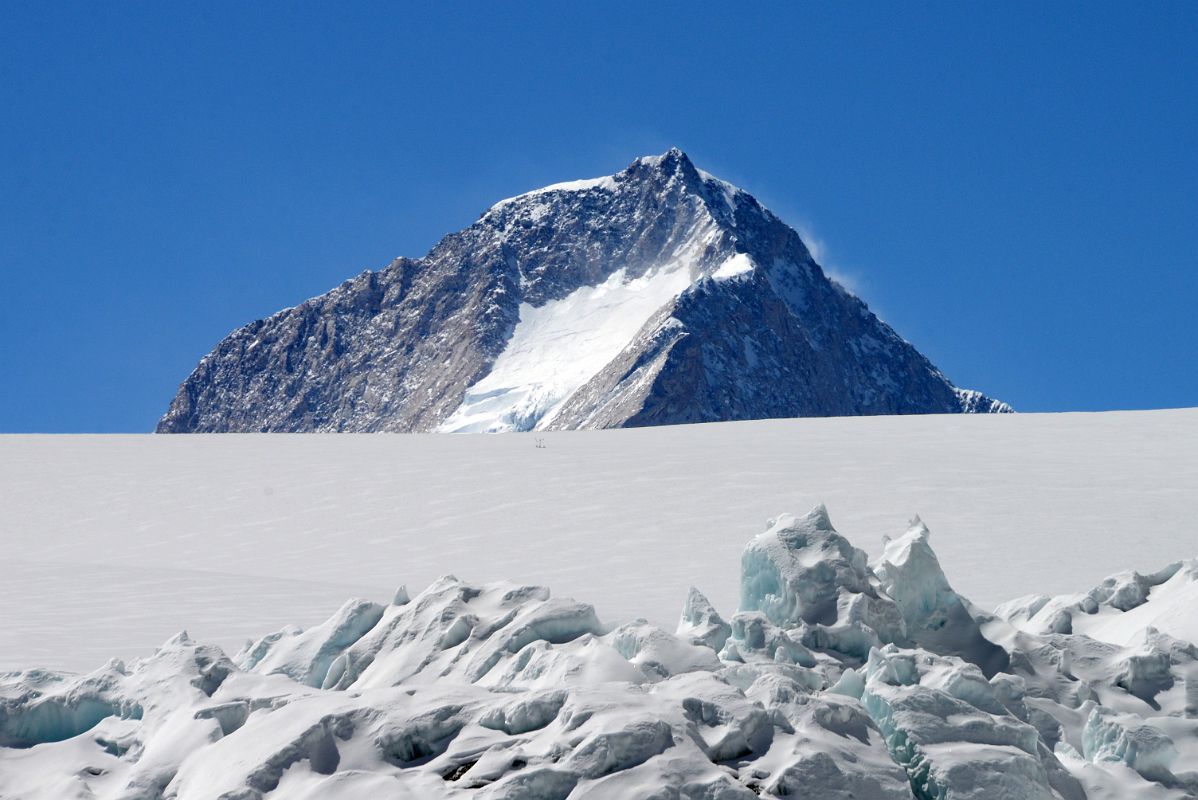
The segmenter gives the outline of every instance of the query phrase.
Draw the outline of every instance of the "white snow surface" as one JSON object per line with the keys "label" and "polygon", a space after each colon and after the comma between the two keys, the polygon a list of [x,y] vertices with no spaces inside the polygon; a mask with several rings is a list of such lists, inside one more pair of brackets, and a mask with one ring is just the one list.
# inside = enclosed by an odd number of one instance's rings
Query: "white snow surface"
{"label": "white snow surface", "polygon": [[1198,642],[1198,557],[1177,561],[1154,573],[1143,575],[1133,571],[1126,571],[1110,577],[1089,592],[1054,596],[1027,596],[1002,604],[996,613],[1022,630],[1033,633],[1071,632],[1119,645],[1129,645],[1141,638],[1145,630],[1151,629],[1185,641]]}
{"label": "white snow surface", "polygon": [[1198,410],[1087,414],[966,415],[778,420],[594,432],[552,432],[498,437],[399,435],[0,436],[0,530],[5,548],[0,588],[0,669],[40,667],[86,671],[116,657],[141,657],[181,628],[234,653],[245,639],[292,624],[308,627],[323,621],[350,596],[386,602],[404,582],[414,594],[448,571],[472,582],[507,580],[538,584],[593,602],[605,622],[641,617],[672,630],[690,586],[697,586],[722,614],[736,607],[740,551],[765,518],[825,501],[834,511],[838,529],[874,557],[882,553],[882,535],[899,536],[914,512],[933,530],[935,550],[955,589],[983,609],[1032,592],[1055,595],[1086,591],[1106,576],[1131,568],[1147,573],[1198,553]]}
{"label": "white snow surface", "polygon": [[1080,631],[1095,638],[1120,644],[1129,644],[1145,629],[1151,627],[1176,638],[1198,643],[1198,561],[1190,560],[1187,569],[1181,570],[1164,584],[1153,588],[1144,604],[1123,613],[1103,615],[1100,621],[1088,626],[1080,626]]}
{"label": "white snow surface", "polygon": [[486,376],[470,387],[460,407],[437,428],[439,432],[500,432],[525,431],[551,421],[557,409],[575,391],[619,354],[655,311],[691,284],[690,262],[682,259],[633,279],[620,269],[599,285],[580,287],[567,297],[535,307],[525,302],[520,305],[520,319],[509,342]]}
{"label": "white snow surface", "polygon": [[742,253],[738,253],[725,261],[712,275],[714,279],[718,280],[730,278],[750,272],[754,269],[754,265],[751,259],[747,254]]}

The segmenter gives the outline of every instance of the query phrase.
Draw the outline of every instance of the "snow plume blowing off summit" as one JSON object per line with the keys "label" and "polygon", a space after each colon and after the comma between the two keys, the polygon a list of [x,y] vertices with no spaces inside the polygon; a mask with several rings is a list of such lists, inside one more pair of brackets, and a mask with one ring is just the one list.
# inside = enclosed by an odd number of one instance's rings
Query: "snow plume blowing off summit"
{"label": "snow plume blowing off summit", "polygon": [[[818,798],[828,800],[1177,800],[1198,796],[1198,713],[1193,702],[1198,652],[1192,637],[1198,560],[1179,562],[1155,574],[1120,573],[1083,596],[1022,598],[989,615],[955,592],[939,565],[927,527],[917,520],[874,561],[837,532],[822,505],[804,517],[781,515],[747,543],[741,561],[739,608],[725,619],[697,588],[688,592],[675,633],[641,620],[604,625],[591,605],[506,581],[476,585],[445,575],[413,597],[402,587],[387,604],[352,599],[324,623],[306,630],[290,627],[248,643],[235,657],[179,633],[148,657],[128,664],[115,659],[86,676],[31,670],[0,675],[0,797],[33,800],[164,798],[168,800],[301,800],[393,797],[563,800]],[[1127,636],[1129,623],[1151,625]]]}
{"label": "snow plume blowing off summit", "polygon": [[199,362],[158,425],[158,432],[273,431],[412,431],[481,432],[622,427],[782,417],[1010,411],[1008,405],[957,387],[853,295],[826,276],[796,232],[743,191],[696,168],[684,153],[674,148],[661,156],[639,158],[617,175],[550,186],[499,202],[462,232],[448,235],[421,259],[400,258],[378,272],[365,272],[325,294],[234,331]]}

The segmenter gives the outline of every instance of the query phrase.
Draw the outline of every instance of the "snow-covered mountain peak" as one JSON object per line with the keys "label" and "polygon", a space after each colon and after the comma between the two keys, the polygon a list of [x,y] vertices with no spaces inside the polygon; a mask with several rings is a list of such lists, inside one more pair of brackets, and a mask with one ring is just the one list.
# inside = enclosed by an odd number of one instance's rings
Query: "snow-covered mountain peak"
{"label": "snow-covered mountain peak", "polygon": [[671,147],[664,153],[657,155],[647,155],[636,158],[633,162],[650,166],[657,167],[667,163],[674,165],[679,165],[683,163],[691,164],[689,157],[679,147]]}
{"label": "snow-covered mountain peak", "polygon": [[[710,206],[709,211],[732,225],[737,195],[749,196],[742,190],[698,168],[681,149],[672,148],[664,153],[638,157],[623,170],[612,175],[561,182],[542,187],[500,201],[489,208],[482,218],[503,221],[508,214],[519,213],[518,206],[532,204],[535,209],[531,215],[535,220],[542,219],[546,211],[544,203],[553,201],[552,195],[559,195],[558,200],[569,202],[563,195],[592,195],[592,200],[611,200],[604,197],[621,191],[642,196],[689,196]],[[495,213],[507,211],[507,215]]]}
{"label": "snow-covered mountain peak", "polygon": [[630,173],[645,169],[656,170],[667,176],[677,176],[684,179],[692,179],[700,178],[698,170],[689,157],[680,148],[674,147],[661,154],[644,156],[635,159],[626,171]]}
{"label": "snow-covered mountain peak", "polygon": [[958,392],[938,371],[859,302],[828,279],[796,232],[740,189],[698,169],[684,152],[674,147],[661,155],[640,157],[614,175],[554,184],[494,204],[469,228],[446,237],[421,259],[398,259],[379,273],[366,273],[325,295],[235,332],[197,366],[159,426],[159,430],[372,430],[513,431],[553,428],[608,427],[786,416],[1008,410],[979,394]]}

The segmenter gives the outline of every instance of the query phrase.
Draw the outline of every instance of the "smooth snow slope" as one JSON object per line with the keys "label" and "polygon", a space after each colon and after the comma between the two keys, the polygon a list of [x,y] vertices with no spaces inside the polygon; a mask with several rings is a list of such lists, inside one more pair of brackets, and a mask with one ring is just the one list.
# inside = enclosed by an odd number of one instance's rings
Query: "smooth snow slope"
{"label": "smooth snow slope", "polygon": [[400,583],[417,591],[445,572],[475,583],[500,579],[540,583],[595,604],[605,622],[643,616],[672,629],[691,584],[700,587],[723,614],[735,608],[739,554],[764,518],[824,501],[836,509],[839,530],[876,556],[884,534],[898,537],[916,512],[935,531],[937,552],[957,591],[986,607],[1030,592],[1061,593],[1085,590],[1110,573],[1133,568],[1149,571],[1198,553],[1198,409],[1095,414],[874,417],[784,420],[643,429],[500,436],[0,436],[0,532],[4,543],[0,604],[0,668],[42,666],[84,670],[113,657],[146,654],[179,628],[235,651],[240,639],[291,624],[313,625],[354,594],[386,602]]}
{"label": "smooth snow slope", "polygon": [[520,319],[507,346],[484,378],[467,389],[462,404],[435,430],[449,433],[526,431],[551,420],[564,401],[615,358],[659,307],[691,285],[690,267],[685,261],[678,261],[661,270],[629,280],[622,269],[597,286],[583,286],[561,300],[548,302],[538,308],[523,302],[520,307]]}

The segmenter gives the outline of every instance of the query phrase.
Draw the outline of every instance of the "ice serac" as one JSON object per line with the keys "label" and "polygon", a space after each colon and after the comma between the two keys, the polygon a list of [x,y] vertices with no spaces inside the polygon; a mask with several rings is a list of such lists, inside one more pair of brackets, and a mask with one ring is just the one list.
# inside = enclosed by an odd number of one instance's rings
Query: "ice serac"
{"label": "ice serac", "polygon": [[870,653],[862,702],[885,736],[892,757],[906,770],[915,796],[921,800],[953,800],[1005,798],[1028,800],[1084,799],[1084,791],[1042,744],[1035,727],[1013,714],[1006,704],[1023,700],[1019,693],[1002,697],[976,667],[954,658],[939,657],[920,650],[905,650],[889,645]]}
{"label": "ice serac", "polygon": [[797,233],[748,194],[696,168],[687,156],[675,148],[659,156],[640,158],[614,176],[551,186],[497,203],[465,230],[448,235],[421,259],[399,258],[378,272],[367,271],[331,291],[232,332],[200,361],[157,426],[160,432],[269,431],[497,431],[619,427],[796,416],[1001,412],[1010,408],[977,392],[956,389],[938,370],[855,297],[825,275]]}
{"label": "ice serac", "polygon": [[372,602],[363,600],[351,600],[344,605],[333,618],[307,631],[291,628],[269,635],[250,645],[235,658],[240,668],[268,674],[279,673],[284,674],[299,682],[315,687],[321,687],[328,676],[330,668],[344,650],[355,643],[383,617],[384,607]]}
{"label": "ice serac", "polygon": [[[395,797],[548,800],[652,798],[715,800],[803,797],[837,800],[1186,800],[1198,797],[1198,646],[1149,627],[1122,645],[1075,633],[1035,633],[976,611],[951,590],[920,523],[889,544],[874,566],[837,531],[821,506],[805,517],[779,516],[744,548],[741,607],[727,623],[700,592],[689,591],[677,635],[639,619],[613,626],[600,623],[592,606],[552,595],[543,587],[504,582],[472,584],[447,575],[413,596],[401,588],[388,606],[351,600],[324,623],[303,631],[291,627],[251,644],[235,660],[180,633],[149,657],[129,664],[114,660],[86,676],[33,671],[0,674],[0,797],[24,800],[244,800]],[[1175,611],[1189,584],[1184,564],[1147,577],[1128,573],[1102,583],[1093,617],[1127,615],[1163,599]],[[977,638],[980,631],[1001,641],[1010,661],[999,665]]]}
{"label": "ice serac", "polygon": [[922,521],[915,517],[909,530],[902,536],[888,542],[881,558],[871,566],[887,592],[899,606],[905,622],[907,635],[918,646],[938,654],[957,656],[978,666],[988,678],[1008,668],[1010,659],[1004,649],[986,639],[970,610],[970,605],[952,589],[929,542],[930,532]]}
{"label": "ice serac", "polygon": [[1170,768],[1178,757],[1178,752],[1172,740],[1163,731],[1134,715],[1121,715],[1099,705],[1092,710],[1086,722],[1083,744],[1085,758],[1091,761],[1123,763],[1150,780],[1157,779],[1171,780],[1173,776]]}
{"label": "ice serac", "polygon": [[740,615],[760,612],[771,625],[793,632],[807,648],[828,649],[865,659],[872,647],[891,642],[905,642],[907,638],[902,612],[867,565],[868,556],[836,532],[822,504],[800,519],[787,514],[771,521],[768,529],[748,543],[742,557]]}
{"label": "ice serac", "polygon": [[731,628],[713,607],[708,599],[696,587],[690,587],[676,633],[680,637],[708,646],[717,651],[721,650],[731,634]]}

